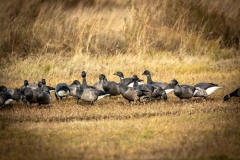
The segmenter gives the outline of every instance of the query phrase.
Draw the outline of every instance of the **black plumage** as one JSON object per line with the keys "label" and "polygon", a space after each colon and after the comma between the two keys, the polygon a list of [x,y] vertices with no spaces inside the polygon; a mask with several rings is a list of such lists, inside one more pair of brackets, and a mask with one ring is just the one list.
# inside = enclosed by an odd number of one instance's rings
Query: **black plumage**
{"label": "black plumage", "polygon": [[154,87],[158,87],[159,86],[166,91],[167,94],[174,90],[171,86],[172,85],[170,85],[166,82],[156,82],[152,81],[151,75],[150,71],[146,70],[145,70],[142,75],[145,75],[147,78],[147,84],[152,85]]}
{"label": "black plumage", "polygon": [[60,99],[62,100],[63,97],[66,97],[66,100],[68,98],[70,91],[70,90],[69,86],[65,83],[59,83],[55,88],[55,96],[57,100],[61,100]]}
{"label": "black plumage", "polygon": [[69,86],[70,91],[69,95],[72,96],[76,97],[76,93],[77,87],[81,87],[81,83],[77,80],[74,80],[72,84],[70,85]]}
{"label": "black plumage", "polygon": [[99,82],[96,82],[93,86],[93,88],[104,91],[103,86],[103,82],[105,78],[106,80],[106,76],[104,74],[100,74],[99,77]]}
{"label": "black plumage", "polygon": [[82,73],[82,86],[77,88],[76,92],[77,100],[77,104],[80,99],[83,101],[88,102],[90,102],[92,104],[96,101],[105,97],[110,96],[110,94],[108,94],[101,90],[93,88],[94,87],[89,87],[87,84],[86,77],[86,73],[84,70]]}
{"label": "black plumage", "polygon": [[238,88],[232,92],[224,96],[223,101],[227,101],[228,100],[232,97],[240,97],[240,87]]}
{"label": "black plumage", "polygon": [[[118,75],[122,81],[123,84],[129,87],[133,87],[134,82],[132,77],[126,78],[124,78],[124,74],[120,71],[119,71],[114,74],[118,74]],[[144,80],[138,79],[138,83],[139,85],[144,83],[141,82]]]}
{"label": "black plumage", "polygon": [[196,88],[192,86],[184,84],[183,85],[179,85],[178,81],[174,79],[172,80],[171,81],[171,85],[175,86],[174,87],[174,94],[179,98],[181,99],[179,100],[186,99],[191,99],[194,95],[194,91],[195,93]]}
{"label": "black plumage", "polygon": [[38,105],[41,106],[42,104],[49,105],[51,103],[51,99],[52,99],[49,92],[45,91],[44,92],[44,88],[42,82],[39,82],[38,85],[38,90],[36,98],[37,100]]}
{"label": "black plumage", "polygon": [[6,91],[0,91],[0,106],[4,106],[9,105],[12,103],[13,99],[10,93]]}
{"label": "black plumage", "polygon": [[103,80],[103,87],[104,91],[112,96],[116,96],[120,95],[119,85],[120,84],[113,81],[108,81],[105,75],[105,78]]}
{"label": "black plumage", "polygon": [[223,88],[217,85],[217,84],[205,82],[201,82],[195,85],[193,86],[198,89],[195,94],[194,97],[204,97],[204,99],[207,99],[208,95],[209,96],[219,89]]}
{"label": "black plumage", "polygon": [[50,95],[50,91],[51,92],[55,91],[55,88],[50,86],[48,86],[46,85],[46,81],[43,77],[42,82],[42,84],[43,88],[42,86],[43,91],[48,92]]}
{"label": "black plumage", "polygon": [[32,103],[37,103],[36,94],[37,96],[37,89],[33,89],[31,85],[30,87],[29,84],[27,80],[25,80],[24,83],[24,90],[23,88],[24,92],[23,92],[25,97],[28,102],[29,102],[30,106],[30,108]]}
{"label": "black plumage", "polygon": [[124,82],[124,78],[123,80],[121,72],[117,72],[113,74],[119,76],[120,80],[119,88],[120,92],[120,93],[124,98],[130,102],[133,101],[135,103],[140,102],[140,99],[144,97],[146,97],[146,96],[142,91],[137,88],[132,87],[128,87]]}

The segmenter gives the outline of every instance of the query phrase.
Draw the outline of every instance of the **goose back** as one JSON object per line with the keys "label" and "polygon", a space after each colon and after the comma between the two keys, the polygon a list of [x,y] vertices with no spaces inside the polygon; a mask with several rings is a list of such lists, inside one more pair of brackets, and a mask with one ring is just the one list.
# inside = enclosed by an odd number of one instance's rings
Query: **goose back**
{"label": "goose back", "polygon": [[6,91],[0,91],[0,106],[10,105],[12,103],[13,99],[10,93]]}
{"label": "goose back", "polygon": [[185,85],[179,85],[177,80],[173,79],[171,82],[172,85],[174,85],[174,93],[178,98],[183,99],[191,99],[194,95],[194,91],[195,93],[196,88],[192,86],[184,84]]}
{"label": "goose back", "polygon": [[193,96],[198,97],[205,97],[205,98],[209,96],[219,89],[223,88],[217,85],[218,84],[203,82],[201,82],[193,86],[196,88],[199,87],[197,88],[201,91],[199,92],[198,92]]}
{"label": "goose back", "polygon": [[68,98],[69,92],[70,94],[70,89],[68,85],[65,83],[61,83],[57,84],[57,85],[55,89],[55,96],[57,100],[61,99],[62,101],[62,97],[64,97]]}
{"label": "goose back", "polygon": [[72,84],[70,85],[69,86],[70,91],[69,95],[72,96],[76,97],[76,93],[77,87],[81,87],[81,83],[77,80],[74,80]]}

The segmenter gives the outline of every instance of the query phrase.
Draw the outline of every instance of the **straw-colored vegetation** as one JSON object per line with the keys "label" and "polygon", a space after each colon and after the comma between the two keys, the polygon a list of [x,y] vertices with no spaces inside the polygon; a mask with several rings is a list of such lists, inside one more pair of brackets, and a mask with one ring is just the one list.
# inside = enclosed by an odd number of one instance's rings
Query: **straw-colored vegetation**
{"label": "straw-colored vegetation", "polygon": [[226,103],[222,103],[223,96],[240,86],[240,59],[239,55],[240,21],[239,1],[229,0],[212,1],[204,0],[195,1],[173,0],[130,0],[126,1],[114,0],[92,0],[88,1],[78,0],[28,0],[12,1],[2,0],[0,6],[0,84],[9,87],[20,87],[26,78],[30,82],[38,82],[43,78],[47,79],[47,84],[54,87],[57,83],[64,82],[69,84],[76,79],[81,80],[81,71],[86,70],[88,84],[92,85],[98,81],[98,76],[102,73],[106,75],[107,79],[118,82],[119,78],[112,74],[117,71],[122,71],[126,77],[136,74],[146,82],[146,77],[141,75],[146,68],[151,71],[153,80],[169,82],[175,77],[180,83],[185,83],[193,85],[201,81],[213,82],[218,84],[224,88],[210,96],[208,102],[198,98],[194,98],[189,102],[180,102],[173,94],[169,95],[167,102],[157,101],[150,103],[143,103],[135,106],[129,105],[127,101],[120,96],[116,98],[108,98],[98,101],[92,106],[82,102],[78,105],[73,98],[57,102],[53,94],[53,101],[50,108],[39,108],[35,104],[33,108],[28,108],[21,103],[14,102],[12,108],[0,109],[0,159],[239,159],[240,141],[240,107],[239,99],[233,98]]}

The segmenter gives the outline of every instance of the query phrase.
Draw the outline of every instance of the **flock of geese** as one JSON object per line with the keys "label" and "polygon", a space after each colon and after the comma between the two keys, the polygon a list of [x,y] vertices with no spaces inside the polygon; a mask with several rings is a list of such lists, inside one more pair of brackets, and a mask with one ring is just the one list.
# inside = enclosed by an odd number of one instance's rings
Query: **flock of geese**
{"label": "flock of geese", "polygon": [[[82,70],[82,83],[79,82],[79,80],[74,80],[72,84],[61,83],[57,84],[55,88],[47,85],[45,79],[37,83],[30,83],[26,80],[24,80],[24,85],[19,88],[20,89],[7,88],[4,86],[0,86],[0,106],[10,105],[13,100],[20,101],[20,100],[26,105],[31,107],[32,103],[37,103],[40,107],[43,103],[43,105],[50,105],[52,101],[52,97],[50,92],[54,92],[56,98],[59,102],[64,97],[68,98],[70,96],[76,97],[77,103],[79,103],[79,100],[85,101],[91,104],[100,99],[105,97],[122,95],[123,98],[130,102],[134,101],[134,104],[141,101],[141,99],[147,99],[150,103],[154,99],[161,99],[167,101],[168,97],[167,94],[171,92],[181,100],[184,99],[190,100],[193,97],[202,97],[205,99],[216,91],[221,88],[221,87],[213,83],[201,82],[193,86],[185,84],[180,85],[176,79],[172,79],[170,83],[162,82],[154,82],[149,71],[145,70],[142,75],[145,75],[147,78],[147,83],[145,84],[138,78],[136,74],[129,78],[124,78],[124,74],[119,71],[113,74],[120,78],[120,83],[112,81],[108,81],[106,76],[103,74],[99,74],[99,82],[97,82],[92,86],[88,86],[86,78],[86,72]],[[240,97],[240,87],[223,97],[223,101],[227,101],[232,97]]]}

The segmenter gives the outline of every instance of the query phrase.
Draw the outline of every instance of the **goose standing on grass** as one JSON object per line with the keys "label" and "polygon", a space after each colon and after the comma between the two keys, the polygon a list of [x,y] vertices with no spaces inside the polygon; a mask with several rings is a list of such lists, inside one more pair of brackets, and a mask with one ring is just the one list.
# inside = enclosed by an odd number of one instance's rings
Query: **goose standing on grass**
{"label": "goose standing on grass", "polygon": [[[120,71],[116,72],[120,78],[121,80],[122,78],[122,82],[123,84],[128,86],[129,87],[133,87],[134,81],[133,83],[133,78],[132,77],[126,78],[124,78],[124,74]],[[138,82],[139,85],[143,84],[142,81],[144,81],[139,79]]]}
{"label": "goose standing on grass", "polygon": [[31,104],[33,103],[37,103],[36,94],[37,96],[37,89],[32,89],[31,87],[33,86],[29,86],[29,84],[27,80],[24,80],[24,84],[25,88],[24,86],[24,92],[23,92],[25,97],[28,102],[29,102],[31,108]]}
{"label": "goose standing on grass", "polygon": [[145,75],[147,78],[147,84],[149,84],[153,86],[154,87],[158,87],[159,86],[166,91],[167,94],[173,91],[174,89],[171,87],[168,86],[170,85],[166,82],[153,82],[151,76],[150,72],[147,70],[145,70],[142,75]]}
{"label": "goose standing on grass", "polygon": [[68,98],[70,91],[70,90],[69,86],[65,83],[59,83],[55,88],[55,96],[57,100],[62,100],[63,97],[66,97],[66,100]]}
{"label": "goose standing on grass", "polygon": [[7,91],[12,95],[13,99],[14,100],[18,102],[21,100],[25,105],[27,105],[27,101],[25,97],[20,91],[20,89],[7,88]]}
{"label": "goose standing on grass", "polygon": [[209,96],[219,89],[223,87],[218,86],[217,84],[204,82],[201,82],[199,83],[193,86],[198,89],[194,96],[195,97],[204,97],[204,99],[207,99],[208,95]]}
{"label": "goose standing on grass", "polygon": [[189,100],[194,96],[196,88],[192,86],[184,84],[185,85],[179,85],[178,81],[174,79],[170,81],[172,82],[171,83],[174,87],[174,92],[175,96],[177,96],[180,100],[184,99],[188,99]]}
{"label": "goose standing on grass", "polygon": [[119,85],[120,84],[113,81],[108,81],[105,75],[105,78],[103,80],[103,87],[104,91],[112,96],[116,96],[120,95]]}
{"label": "goose standing on grass", "polygon": [[138,79],[137,75],[133,75],[132,77],[134,82],[133,87],[136,88],[144,93],[149,100],[150,101],[151,101],[153,90],[154,92],[154,87],[150,85],[146,84],[143,84],[139,85],[138,83],[139,77]]}
{"label": "goose standing on grass", "polygon": [[154,90],[152,94],[152,97],[158,99],[162,99],[166,102],[168,98],[167,95],[166,91],[159,86],[155,87],[154,86]]}
{"label": "goose standing on grass", "polygon": [[9,105],[12,103],[13,99],[10,93],[6,91],[0,91],[0,106],[4,106]]}
{"label": "goose standing on grass", "polygon": [[76,92],[77,100],[77,105],[80,99],[83,101],[88,102],[90,102],[92,106],[93,105],[95,101],[96,101],[105,97],[109,96],[111,95],[104,92],[105,91],[100,90],[90,87],[88,87],[86,79],[86,73],[84,70],[82,73],[82,86],[77,88]]}
{"label": "goose standing on grass", "polygon": [[99,82],[96,82],[93,86],[93,88],[104,91],[103,86],[103,82],[105,78],[106,80],[106,76],[104,74],[100,74],[99,77]]}
{"label": "goose standing on grass", "polygon": [[94,90],[94,87],[93,86],[89,86],[87,83],[86,78],[86,72],[84,71],[82,71],[82,87],[83,89],[88,88],[93,88]]}
{"label": "goose standing on grass", "polygon": [[146,95],[141,91],[137,88],[131,87],[127,87],[129,86],[125,85],[124,80],[122,77],[122,73],[121,72],[117,72],[113,74],[116,75],[120,78],[120,82],[119,87],[120,93],[125,99],[129,101],[129,104],[132,100],[133,101],[135,105],[138,102],[140,102],[140,99],[144,97],[146,97]]}
{"label": "goose standing on grass", "polygon": [[[149,97],[150,97],[149,99],[151,102],[151,98],[155,98],[156,99],[160,98],[164,100],[165,102],[167,99],[167,95],[165,91],[166,90],[164,90],[159,86],[153,86],[149,84],[145,84],[139,85],[138,84],[134,82],[134,87],[138,87],[141,90]],[[137,79],[139,78],[135,75],[133,75],[133,79]]]}
{"label": "goose standing on grass", "polygon": [[70,86],[69,84],[70,91],[69,95],[75,97],[76,97],[76,93],[77,87],[81,87],[81,82],[80,84],[79,80],[74,80],[72,84]]}
{"label": "goose standing on grass", "polygon": [[50,102],[51,104],[51,99],[52,99],[49,92],[44,91],[43,85],[42,82],[39,82],[38,85],[38,90],[36,98],[39,106],[40,108],[41,104],[44,104],[49,106]]}
{"label": "goose standing on grass", "polygon": [[20,91],[20,89],[15,88],[17,89],[11,88],[7,88],[4,86],[0,86],[0,91],[6,91],[11,94],[11,95],[13,99],[13,100],[17,101],[17,102],[21,100],[24,104],[27,104],[27,101],[25,97]]}
{"label": "goose standing on grass", "polygon": [[54,92],[55,90],[56,89],[50,86],[48,86],[46,85],[46,81],[43,77],[42,82],[42,84],[43,88],[42,86],[43,91],[48,92],[50,95],[50,92]]}
{"label": "goose standing on grass", "polygon": [[37,89],[38,88],[38,84],[36,83],[29,83],[28,80],[25,80],[24,83],[24,85],[20,87],[20,92],[23,93],[25,88],[25,82],[28,87],[29,88],[33,89]]}
{"label": "goose standing on grass", "polygon": [[238,88],[232,92],[224,96],[224,97],[223,101],[227,101],[228,100],[232,97],[240,97],[240,87]]}

